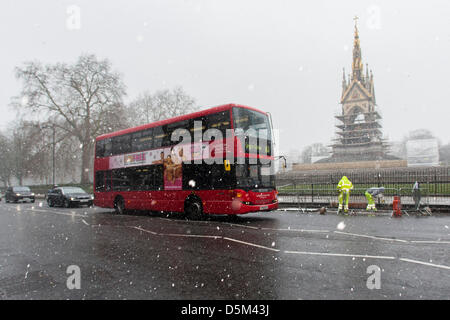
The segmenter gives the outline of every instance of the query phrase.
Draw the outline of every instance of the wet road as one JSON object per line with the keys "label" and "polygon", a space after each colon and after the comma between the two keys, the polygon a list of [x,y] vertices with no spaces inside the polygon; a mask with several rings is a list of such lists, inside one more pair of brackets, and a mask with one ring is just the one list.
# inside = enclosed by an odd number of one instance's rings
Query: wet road
{"label": "wet road", "polygon": [[[391,218],[387,216],[337,216],[333,214],[302,213],[297,211],[282,211],[250,214],[234,220],[224,217],[215,217],[207,221],[187,221],[175,215],[136,213],[119,216],[108,210],[100,208],[49,208],[46,203],[5,204],[2,200],[0,204],[0,299],[7,299],[433,299],[449,299],[450,292],[450,216]],[[67,285],[69,266],[79,266],[81,288],[70,290]]]}

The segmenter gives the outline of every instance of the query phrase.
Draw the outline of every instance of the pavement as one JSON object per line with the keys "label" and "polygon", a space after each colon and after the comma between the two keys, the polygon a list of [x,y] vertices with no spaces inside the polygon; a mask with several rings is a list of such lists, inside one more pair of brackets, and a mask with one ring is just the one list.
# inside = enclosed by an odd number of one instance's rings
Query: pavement
{"label": "pavement", "polygon": [[298,210],[293,208],[271,212],[254,213],[231,219],[225,216],[214,216],[202,221],[188,221],[178,214],[139,212],[117,215],[109,209],[97,208],[49,208],[44,201],[34,203],[0,204],[0,299],[233,299],[237,300],[258,299],[272,300],[301,299],[449,299],[450,292],[450,217],[446,215],[436,216],[405,215],[401,218],[394,218],[387,214],[367,215],[362,210],[346,216],[329,211],[323,216],[313,209]]}

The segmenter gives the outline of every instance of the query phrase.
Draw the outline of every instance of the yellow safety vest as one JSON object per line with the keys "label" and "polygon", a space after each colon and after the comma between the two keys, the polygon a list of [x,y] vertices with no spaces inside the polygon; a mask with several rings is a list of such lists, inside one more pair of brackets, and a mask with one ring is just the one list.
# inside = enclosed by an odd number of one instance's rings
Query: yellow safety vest
{"label": "yellow safety vest", "polygon": [[341,191],[342,190],[352,190],[353,188],[352,182],[345,176],[339,181],[337,188],[337,189]]}

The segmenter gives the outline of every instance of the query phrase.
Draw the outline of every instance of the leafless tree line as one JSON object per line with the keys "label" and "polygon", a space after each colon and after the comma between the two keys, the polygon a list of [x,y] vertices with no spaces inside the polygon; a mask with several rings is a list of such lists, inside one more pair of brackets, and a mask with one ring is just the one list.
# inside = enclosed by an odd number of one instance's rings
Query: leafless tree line
{"label": "leafless tree line", "polygon": [[56,173],[57,181],[63,179],[85,183],[91,182],[95,137],[102,134],[191,112],[198,109],[193,98],[188,95],[180,86],[170,90],[157,90],[154,94],[147,90],[127,105],[124,101],[126,88],[120,73],[114,71],[110,62],[106,59],[100,59],[90,53],[79,57],[75,63],[42,64],[41,62],[26,62],[15,70],[16,77],[22,84],[21,93],[11,98],[11,107],[17,111],[17,118],[6,131],[0,133],[0,179],[5,186],[10,185],[14,178],[21,185],[26,177],[45,183],[52,183],[53,169]]}

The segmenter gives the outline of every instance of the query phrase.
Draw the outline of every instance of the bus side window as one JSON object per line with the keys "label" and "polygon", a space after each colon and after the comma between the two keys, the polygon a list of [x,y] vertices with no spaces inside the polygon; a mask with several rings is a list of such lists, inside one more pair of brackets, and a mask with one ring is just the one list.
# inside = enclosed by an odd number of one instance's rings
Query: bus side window
{"label": "bus side window", "polygon": [[153,184],[154,186],[153,180],[153,176],[154,166],[149,166],[144,169],[143,168],[142,181],[142,190],[153,190]]}
{"label": "bus side window", "polygon": [[131,186],[131,181],[130,172],[126,169],[115,169],[117,170],[113,170],[112,174],[113,190],[116,191],[129,191],[132,189]]}
{"label": "bus side window", "polygon": [[110,170],[108,171],[106,171],[105,177],[106,175],[106,180],[105,187],[106,191],[111,191],[112,189],[112,180],[111,182],[112,177],[111,177],[112,175],[112,171]]}
{"label": "bus side window", "polygon": [[132,184],[131,186],[133,190],[143,191],[152,190],[153,188],[153,167],[151,166],[144,166],[146,167],[142,167],[134,168],[133,171]]}
{"label": "bus side window", "polygon": [[161,126],[154,128],[153,133],[153,148],[161,148],[163,145],[163,141],[166,135],[167,134],[163,131],[163,127]]}
{"label": "bus side window", "polygon": [[132,143],[131,141],[132,147],[132,152],[137,152],[147,150],[149,150],[153,148],[153,132],[152,128],[142,131],[136,132],[132,134]]}
{"label": "bus side window", "polygon": [[167,147],[171,145],[172,142],[171,141],[172,126],[169,124],[170,125],[166,125],[162,126],[162,129],[164,133],[164,136],[162,141],[162,145],[163,147]]}
{"label": "bus side window", "polygon": [[172,135],[177,129],[183,129],[188,130],[189,128],[189,120],[182,120],[184,121],[175,122],[177,123],[168,124],[166,130],[167,136],[163,142],[163,146],[170,146],[178,144],[183,139],[179,138],[177,142],[177,140],[173,140]]}
{"label": "bus side window", "polygon": [[100,192],[105,191],[105,171],[97,171],[96,174],[95,181],[96,185],[95,186],[95,190],[96,192]]}
{"label": "bus side window", "polygon": [[162,190],[164,189],[163,172],[163,165],[159,165],[154,165],[153,174],[153,179],[154,177],[153,184],[153,190]]}
{"label": "bus side window", "polygon": [[210,186],[214,189],[229,189],[233,187],[233,180],[234,175],[232,170],[233,166],[230,166],[230,170],[226,172],[224,165],[220,164],[215,164],[208,166],[211,172],[210,177],[211,177]]}
{"label": "bus side window", "polygon": [[136,152],[141,150],[140,147],[140,139],[142,136],[142,132],[136,132],[132,134],[131,145],[131,150],[132,152]]}
{"label": "bus side window", "polygon": [[228,111],[207,115],[205,118],[206,124],[206,128],[209,129],[214,129],[219,130],[224,138],[225,138],[226,133],[226,129],[230,129],[231,128],[230,123],[230,115]]}
{"label": "bus side window", "polygon": [[203,134],[206,129],[206,123],[204,118],[200,117],[192,120],[189,123],[189,131],[191,135],[192,142],[198,142],[202,140],[203,138]]}
{"label": "bus side window", "polygon": [[115,137],[113,139],[112,147],[112,151],[113,155],[122,154],[131,152],[131,134]]}
{"label": "bus side window", "polygon": [[190,190],[194,190],[211,189],[211,177],[212,169],[213,165],[208,165],[204,163],[202,164],[183,164],[183,189]]}
{"label": "bus side window", "polygon": [[105,155],[105,140],[99,140],[101,141],[97,141],[96,146],[96,157],[99,158],[104,157]]}
{"label": "bus side window", "polygon": [[109,137],[108,139],[105,139],[104,156],[107,157],[112,155],[112,141]]}

